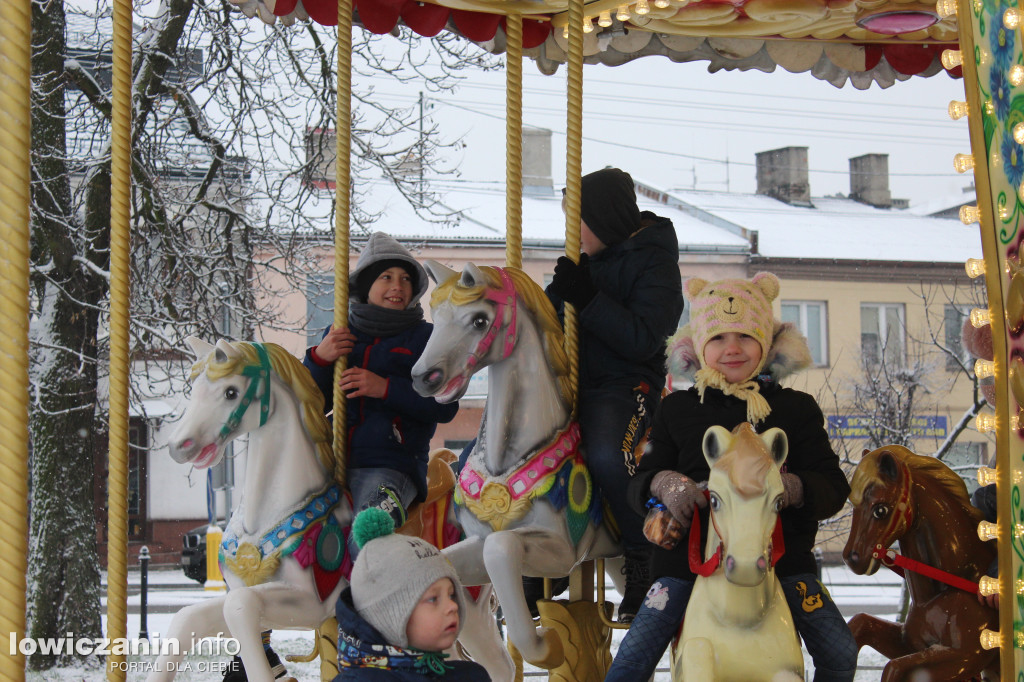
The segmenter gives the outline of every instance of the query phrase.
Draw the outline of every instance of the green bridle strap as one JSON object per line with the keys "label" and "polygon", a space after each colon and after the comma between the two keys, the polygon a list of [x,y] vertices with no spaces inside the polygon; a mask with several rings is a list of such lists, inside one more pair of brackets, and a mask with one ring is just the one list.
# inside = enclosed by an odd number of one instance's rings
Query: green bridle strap
{"label": "green bridle strap", "polygon": [[259,365],[249,365],[243,368],[240,374],[251,379],[248,387],[239,405],[231,414],[221,429],[219,435],[219,440],[223,442],[239,425],[247,410],[255,397],[261,381],[266,384],[260,399],[260,427],[264,426],[269,416],[270,386],[270,374],[271,368],[269,356],[262,343],[253,343],[259,359]]}

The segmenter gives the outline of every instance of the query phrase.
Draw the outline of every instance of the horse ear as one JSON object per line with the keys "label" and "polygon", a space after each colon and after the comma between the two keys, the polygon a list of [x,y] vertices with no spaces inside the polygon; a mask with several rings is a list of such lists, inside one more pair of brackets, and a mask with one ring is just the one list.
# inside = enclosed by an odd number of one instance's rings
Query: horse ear
{"label": "horse ear", "polygon": [[732,437],[731,433],[723,427],[715,425],[708,428],[704,436],[702,444],[703,453],[710,466],[727,450],[730,444]]}
{"label": "horse ear", "polygon": [[893,455],[887,451],[883,451],[879,453],[878,462],[878,468],[880,476],[887,481],[894,482],[898,480],[899,476],[899,463]]}
{"label": "horse ear", "polygon": [[463,270],[459,284],[463,288],[471,288],[479,286],[486,286],[488,282],[483,272],[479,267],[472,263],[466,263]]}
{"label": "horse ear", "polygon": [[214,345],[207,342],[194,336],[188,336],[185,340],[191,351],[195,356],[197,360],[204,358],[214,349]]}
{"label": "horse ear", "polygon": [[772,458],[776,465],[781,467],[788,455],[788,440],[784,430],[777,428],[772,428],[760,436],[762,440],[768,447]]}
{"label": "horse ear", "polygon": [[216,356],[215,357],[216,362],[223,363],[240,355],[240,352],[236,349],[225,339],[219,339],[215,347]]}
{"label": "horse ear", "polygon": [[431,280],[436,284],[441,284],[458,275],[458,273],[452,269],[435,260],[427,259],[423,264]]}

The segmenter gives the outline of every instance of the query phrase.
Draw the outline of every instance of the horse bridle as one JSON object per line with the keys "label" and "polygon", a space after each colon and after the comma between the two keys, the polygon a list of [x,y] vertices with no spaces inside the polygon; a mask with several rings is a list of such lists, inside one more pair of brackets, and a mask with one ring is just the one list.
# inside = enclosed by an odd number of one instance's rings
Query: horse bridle
{"label": "horse bridle", "polygon": [[241,401],[222,426],[218,435],[218,441],[223,442],[238,426],[255,397],[261,382],[265,384],[266,388],[260,398],[260,427],[265,425],[269,416],[270,386],[270,372],[271,368],[269,356],[262,343],[253,343],[252,346],[256,349],[259,364],[249,365],[243,368],[240,374],[250,378],[250,383]]}
{"label": "horse bridle", "polygon": [[488,330],[468,356],[466,364],[468,370],[475,368],[481,358],[487,353],[498,336],[500,325],[504,321],[506,307],[511,308],[511,319],[505,331],[504,346],[502,350],[502,360],[507,359],[512,353],[516,345],[517,311],[516,293],[513,281],[503,268],[497,267],[493,268],[500,274],[502,284],[501,288],[497,289],[486,288],[484,298],[496,304],[494,317]]}
{"label": "horse bridle", "polygon": [[[894,536],[899,522],[903,520],[907,528],[911,526],[913,518],[910,502],[910,494],[912,483],[909,467],[903,466],[901,470],[900,482],[901,488],[900,494],[888,524],[880,537],[886,538]],[[887,546],[877,543],[872,550],[872,557],[887,567],[892,568],[896,554],[895,550],[889,550]]]}
{"label": "horse bridle", "polygon": [[[700,520],[699,505],[695,504],[688,539],[688,556],[690,569],[697,575],[707,577],[714,573],[721,563],[724,547],[723,535],[717,525],[714,512],[709,509],[709,520],[720,540],[716,551],[705,561],[701,561],[700,538]],[[781,516],[777,515],[776,522],[772,535],[769,568],[773,568],[785,552],[784,539],[781,522]],[[710,499],[710,491],[704,490],[705,499]]]}

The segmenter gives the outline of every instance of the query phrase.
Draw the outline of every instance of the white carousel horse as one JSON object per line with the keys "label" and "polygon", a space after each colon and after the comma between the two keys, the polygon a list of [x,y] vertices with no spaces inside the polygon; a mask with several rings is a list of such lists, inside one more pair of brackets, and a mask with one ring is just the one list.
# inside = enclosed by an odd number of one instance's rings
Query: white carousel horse
{"label": "white carousel horse", "polygon": [[[706,550],[710,557],[701,567],[694,567],[698,575],[686,612],[681,638],[672,653],[673,679],[689,682],[733,681],[738,682],[788,682],[802,680],[803,660],[797,633],[780,583],[774,573],[774,562],[781,555],[782,539],[778,516],[783,488],[780,471],[789,450],[785,433],[776,427],[759,436],[748,423],[742,423],[731,432],[720,426],[709,427],[703,439],[703,452],[711,468],[708,487],[710,520]],[[699,550],[699,532],[691,535],[691,556]],[[695,516],[693,527],[700,527]],[[701,559],[692,556],[691,564]]]}
{"label": "white carousel horse", "polygon": [[[171,680],[190,643],[222,632],[238,640],[242,660],[250,682],[274,682],[263,648],[260,632],[270,629],[315,629],[333,615],[338,596],[346,586],[351,564],[345,548],[352,516],[349,496],[335,480],[330,427],[323,413],[323,396],[302,364],[277,344],[219,342],[215,346],[191,337],[188,342],[196,356],[191,399],[171,439],[170,452],[175,461],[206,469],[220,461],[226,443],[248,433],[247,465],[243,494],[227,526],[220,551],[221,568],[230,591],[220,597],[183,608],[174,617],[166,637],[179,640],[181,652],[159,657],[149,682]],[[477,603],[467,599],[467,621],[462,642],[492,674],[511,678],[512,663],[504,649],[485,592]]]}
{"label": "white carousel horse", "polygon": [[457,401],[465,392],[472,374],[488,365],[488,399],[476,445],[461,472],[456,490],[457,516],[467,539],[444,550],[466,585],[492,583],[506,619],[509,639],[529,662],[548,668],[558,666],[564,657],[556,632],[534,627],[523,592],[521,576],[564,577],[583,559],[620,555],[620,549],[602,522],[602,504],[579,451],[579,425],[570,422],[566,359],[561,346],[562,332],[555,311],[541,289],[520,270],[466,265],[461,274],[433,261],[426,261],[427,272],[438,285],[431,298],[434,331],[412,373],[416,390],[441,402]]}

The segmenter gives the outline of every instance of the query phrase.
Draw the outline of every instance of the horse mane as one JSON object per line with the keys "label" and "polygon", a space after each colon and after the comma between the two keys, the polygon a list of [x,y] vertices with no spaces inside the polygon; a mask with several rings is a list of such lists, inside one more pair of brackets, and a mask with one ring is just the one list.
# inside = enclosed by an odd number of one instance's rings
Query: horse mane
{"label": "horse mane", "polygon": [[983,513],[971,504],[966,485],[961,477],[935,457],[919,455],[902,446],[890,445],[873,451],[864,457],[854,473],[849,498],[852,504],[856,506],[862,503],[864,493],[872,484],[887,485],[887,481],[882,477],[878,463],[880,453],[886,452],[912,471],[912,478],[922,475],[934,481],[945,492],[964,505],[966,509],[980,520]]}
{"label": "horse mane", "polygon": [[757,443],[751,443],[749,434],[741,433],[732,442],[730,447],[715,464],[716,468],[727,474],[734,489],[744,498],[750,498],[764,493],[766,476],[772,464],[771,457],[764,449],[757,437]]}
{"label": "horse mane", "polygon": [[[521,269],[507,266],[504,271],[512,280],[517,293],[537,321],[541,329],[544,347],[548,361],[558,380],[560,394],[567,405],[571,405],[573,401],[569,380],[569,367],[563,344],[563,331],[555,310],[541,287]],[[461,278],[457,275],[437,285],[431,296],[431,306],[435,307],[446,300],[457,306],[463,306],[484,298],[486,286],[467,287],[460,284]],[[497,268],[486,266],[479,266],[491,289],[501,288],[501,278]]]}
{"label": "horse mane", "polygon": [[[315,445],[320,462],[333,477],[335,470],[335,458],[332,446],[333,433],[323,411],[324,398],[309,372],[297,359],[278,344],[262,343],[270,359],[271,368],[284,383],[290,387],[300,401],[303,423]],[[259,360],[255,344],[247,342],[229,342],[241,355],[229,359],[225,362],[216,362],[214,352],[196,362],[191,369],[190,381],[194,379],[205,370],[207,377],[213,381],[229,376],[238,375],[247,367],[258,366]]]}

